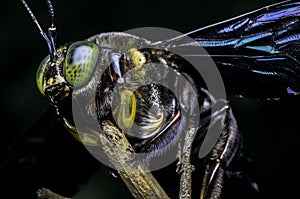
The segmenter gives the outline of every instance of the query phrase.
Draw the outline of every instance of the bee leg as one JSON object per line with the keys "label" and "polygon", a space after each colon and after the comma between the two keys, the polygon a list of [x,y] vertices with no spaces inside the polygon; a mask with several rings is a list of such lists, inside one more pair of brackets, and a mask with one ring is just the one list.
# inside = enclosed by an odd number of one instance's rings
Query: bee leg
{"label": "bee leg", "polygon": [[[192,174],[195,168],[191,161],[192,157],[193,151],[196,150],[194,144],[195,139],[200,132],[205,129],[209,126],[211,119],[213,124],[220,119],[219,118],[226,113],[225,111],[229,108],[227,102],[224,100],[220,100],[216,101],[214,97],[206,90],[202,89],[201,92],[201,96],[204,96],[202,105],[201,110],[201,119],[199,125],[197,129],[194,128],[196,122],[195,118],[189,117],[187,126],[185,126],[186,132],[185,130],[184,136],[179,155],[179,159],[176,172],[180,175],[180,180],[179,199],[188,199],[192,198]],[[196,109],[196,102],[191,100],[189,106],[191,110]],[[182,118],[182,122],[183,124],[187,123],[186,118]],[[214,107],[214,113],[210,114],[212,106]],[[205,134],[200,133],[200,137]]]}
{"label": "bee leg", "polygon": [[221,125],[222,131],[218,140],[212,151],[205,157],[204,162],[206,166],[200,194],[200,199],[219,199],[221,196],[223,188],[223,184],[225,173],[227,168],[230,164],[232,160],[239,150],[241,142],[240,135],[238,132],[238,128],[232,111],[229,107],[225,114],[218,117],[212,118],[212,125]]}
{"label": "bee leg", "polygon": [[193,128],[184,133],[186,134],[184,142],[182,154],[180,154],[179,159],[179,161],[177,165],[177,170],[176,170],[180,175],[180,186],[179,199],[190,199],[192,196],[192,173],[195,169],[193,165],[191,163],[191,155],[193,139],[197,131]]}
{"label": "bee leg", "polygon": [[237,199],[242,198],[244,199],[261,198],[259,187],[257,182],[257,178],[254,165],[247,152],[242,146],[237,155],[235,156],[230,165],[225,171],[224,188],[224,195],[223,193],[224,198],[228,198]]}

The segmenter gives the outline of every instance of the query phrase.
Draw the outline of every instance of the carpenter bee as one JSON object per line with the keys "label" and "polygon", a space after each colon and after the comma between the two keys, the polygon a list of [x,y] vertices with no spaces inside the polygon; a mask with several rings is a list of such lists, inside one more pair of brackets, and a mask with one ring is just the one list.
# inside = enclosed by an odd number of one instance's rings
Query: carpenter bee
{"label": "carpenter bee", "polygon": [[[57,47],[56,42],[56,28],[54,22],[54,12],[51,1],[47,0],[52,23],[46,34],[41,27],[25,1],[21,0],[48,46],[49,54],[42,62],[38,70],[36,78],[39,91],[48,98],[57,116],[62,124],[76,139],[84,145],[91,154],[103,163],[112,174],[122,179],[134,198],[236,198],[257,197],[259,190],[250,168],[251,162],[244,149],[243,140],[225,93],[225,87],[228,94],[263,99],[275,99],[299,93],[299,83],[297,46],[299,42],[299,21],[300,7],[298,1],[285,1],[244,14],[237,17],[183,34],[158,29],[132,30],[125,33],[116,32],[102,33],[78,42],[70,43]],[[167,39],[153,40],[154,33],[172,35]],[[168,166],[168,175],[162,175],[165,166]],[[42,189],[39,194],[44,194]]]}

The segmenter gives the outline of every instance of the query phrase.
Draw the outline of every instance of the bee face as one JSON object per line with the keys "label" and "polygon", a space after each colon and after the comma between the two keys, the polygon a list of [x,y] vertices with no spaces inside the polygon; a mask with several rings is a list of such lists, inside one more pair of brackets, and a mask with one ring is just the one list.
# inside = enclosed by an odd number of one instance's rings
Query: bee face
{"label": "bee face", "polygon": [[[43,60],[37,72],[36,81],[40,92],[50,99],[51,104],[55,107],[57,113],[69,125],[65,125],[70,129],[70,124],[74,125],[72,114],[72,100],[83,97],[85,98],[83,107],[80,112],[91,116],[91,112],[95,112],[100,125],[103,120],[109,120],[125,132],[127,136],[139,139],[149,139],[163,132],[165,133],[169,124],[175,116],[179,114],[178,104],[174,93],[162,86],[153,84],[143,86],[145,75],[155,62],[164,66],[164,61],[155,60],[150,57],[155,57],[155,49],[136,49],[148,42],[145,40],[128,34],[112,33],[108,34],[101,34],[90,38],[86,41],[81,41],[65,45],[57,50],[57,55],[53,60],[49,55]],[[131,75],[125,75],[131,73]]]}

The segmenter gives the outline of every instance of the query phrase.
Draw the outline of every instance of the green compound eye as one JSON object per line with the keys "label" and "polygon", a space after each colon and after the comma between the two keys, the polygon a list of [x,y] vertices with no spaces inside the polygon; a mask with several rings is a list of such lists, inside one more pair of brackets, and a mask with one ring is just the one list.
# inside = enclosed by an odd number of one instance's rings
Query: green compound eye
{"label": "green compound eye", "polygon": [[99,50],[96,44],[86,41],[80,41],[72,44],[69,48],[68,52],[67,52],[64,66],[64,70],[66,81],[73,86],[80,87],[84,85],[90,78],[93,72],[98,58]]}
{"label": "green compound eye", "polygon": [[36,78],[36,82],[38,89],[42,95],[46,95],[44,93],[43,84],[44,72],[47,65],[50,60],[50,56],[49,55],[45,57],[41,63],[37,71]]}

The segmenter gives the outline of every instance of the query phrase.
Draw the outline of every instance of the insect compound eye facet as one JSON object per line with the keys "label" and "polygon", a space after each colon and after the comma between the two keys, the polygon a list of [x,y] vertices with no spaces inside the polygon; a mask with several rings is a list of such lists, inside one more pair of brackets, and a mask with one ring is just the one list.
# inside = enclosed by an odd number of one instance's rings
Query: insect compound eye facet
{"label": "insect compound eye facet", "polygon": [[43,85],[45,68],[46,68],[50,60],[50,55],[49,55],[45,57],[41,63],[37,71],[36,78],[36,82],[38,89],[42,95],[45,95]]}
{"label": "insect compound eye facet", "polygon": [[64,71],[65,77],[67,82],[73,86],[80,87],[86,84],[87,82],[90,78],[93,73],[94,70],[98,59],[99,50],[96,44],[86,41],[80,41],[72,44],[69,48],[67,52],[66,57],[64,64]]}

